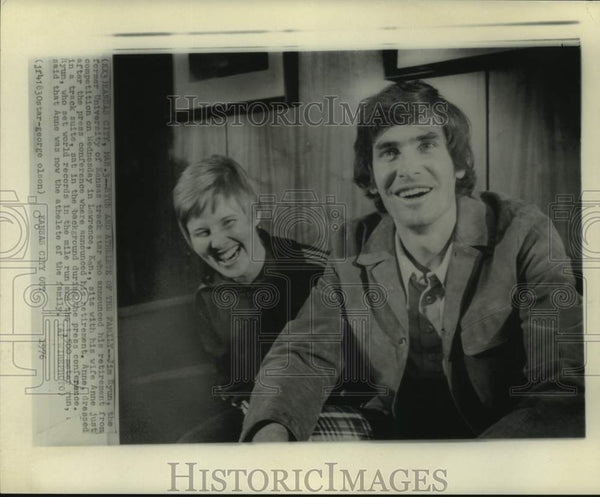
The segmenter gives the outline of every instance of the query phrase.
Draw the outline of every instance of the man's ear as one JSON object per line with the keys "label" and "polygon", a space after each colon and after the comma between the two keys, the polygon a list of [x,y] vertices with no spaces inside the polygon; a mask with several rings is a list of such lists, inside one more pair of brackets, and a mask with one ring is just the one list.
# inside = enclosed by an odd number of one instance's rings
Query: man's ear
{"label": "man's ear", "polygon": [[455,171],[455,178],[457,179],[461,179],[465,177],[466,172],[463,168],[462,170],[459,170]]}

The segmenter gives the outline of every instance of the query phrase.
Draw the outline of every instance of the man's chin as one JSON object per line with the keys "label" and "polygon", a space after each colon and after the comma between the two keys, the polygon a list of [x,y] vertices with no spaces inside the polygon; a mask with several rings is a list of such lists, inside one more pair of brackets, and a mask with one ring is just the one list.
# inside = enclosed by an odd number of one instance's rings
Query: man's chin
{"label": "man's chin", "polygon": [[417,213],[407,216],[404,212],[401,216],[393,217],[397,225],[404,227],[408,229],[421,229],[425,227],[429,224],[427,216],[422,215]]}

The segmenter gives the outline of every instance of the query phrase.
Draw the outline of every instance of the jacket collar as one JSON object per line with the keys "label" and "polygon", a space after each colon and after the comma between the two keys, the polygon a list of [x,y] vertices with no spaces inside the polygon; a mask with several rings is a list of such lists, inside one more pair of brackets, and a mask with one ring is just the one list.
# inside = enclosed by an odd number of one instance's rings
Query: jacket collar
{"label": "jacket collar", "polygon": [[[486,205],[476,197],[460,195],[457,199],[457,221],[454,239],[456,244],[486,249],[491,245],[492,241],[488,227]],[[385,213],[364,244],[355,261],[359,264],[365,266],[373,265],[391,257],[395,257],[395,227],[393,219],[389,214]]]}
{"label": "jacket collar", "polygon": [[393,219],[388,213],[383,214],[380,222],[375,227],[362,247],[361,251],[356,259],[357,263],[364,266],[373,265],[391,257],[394,257],[395,245],[394,239],[395,235],[395,227]]}
{"label": "jacket collar", "polygon": [[490,233],[490,225],[488,217],[492,214],[488,210],[486,204],[476,196],[466,196],[460,195],[457,200],[457,222],[455,234],[455,241],[459,243],[467,246],[483,248],[489,248],[493,243],[493,239]]}

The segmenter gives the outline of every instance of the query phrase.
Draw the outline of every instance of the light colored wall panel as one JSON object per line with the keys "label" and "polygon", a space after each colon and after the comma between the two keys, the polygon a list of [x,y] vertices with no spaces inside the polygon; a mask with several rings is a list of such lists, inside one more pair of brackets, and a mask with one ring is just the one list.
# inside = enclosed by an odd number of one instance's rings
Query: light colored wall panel
{"label": "light colored wall panel", "polygon": [[484,70],[476,72],[425,79],[425,81],[437,88],[444,97],[462,110],[468,116],[471,126],[471,143],[474,156],[474,165],[477,176],[476,190],[487,190],[488,179],[487,172],[486,115],[486,86]]}
{"label": "light colored wall panel", "polygon": [[[172,153],[177,163],[191,163],[196,162],[207,156],[214,154],[227,154],[226,130],[225,126],[212,126],[202,125],[186,126],[182,125],[172,127],[173,133],[173,146]],[[175,171],[176,175],[182,171]],[[184,165],[180,164],[179,168]]]}
{"label": "light colored wall panel", "polygon": [[[230,118],[227,130],[227,146],[229,155],[242,164],[258,186],[260,193],[275,194],[279,200],[285,191],[302,189],[311,191],[319,201],[324,201],[327,196],[333,195],[336,203],[343,204],[347,218],[357,217],[373,210],[373,205],[352,182],[353,172],[353,144],[356,131],[355,123],[328,125],[324,122],[312,126],[304,117],[299,118],[300,126],[272,125],[257,126],[250,124],[261,120],[242,115],[241,126],[234,126]],[[287,116],[290,121],[298,121],[295,117],[299,111],[303,117],[307,104],[314,103],[326,105],[325,96],[330,96],[335,103],[334,121],[341,122],[340,102],[346,102],[353,113],[361,99],[374,93],[388,84],[383,78],[382,60],[379,52],[313,52],[299,54],[299,92],[300,107],[289,110]],[[315,239],[314,227],[299,221],[287,235],[306,243],[312,243]],[[317,109],[310,112],[310,118],[317,121],[326,116]]]}

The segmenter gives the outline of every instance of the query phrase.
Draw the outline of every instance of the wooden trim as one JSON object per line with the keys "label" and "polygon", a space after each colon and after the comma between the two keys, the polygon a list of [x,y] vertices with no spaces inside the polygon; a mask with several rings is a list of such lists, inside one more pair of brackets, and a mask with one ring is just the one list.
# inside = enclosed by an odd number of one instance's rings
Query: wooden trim
{"label": "wooden trim", "polygon": [[[284,95],[278,95],[271,97],[262,99],[219,105],[212,107],[199,108],[177,111],[175,115],[178,123],[190,125],[192,124],[205,125],[210,124],[211,118],[215,117],[230,116],[234,114],[247,114],[249,110],[253,114],[264,112],[264,108],[283,103],[289,107],[298,106],[299,92],[299,57],[298,52],[282,52],[283,70]],[[258,106],[257,103],[261,103],[265,105]]]}
{"label": "wooden trim", "polygon": [[150,384],[158,382],[194,378],[203,376],[214,375],[216,372],[214,365],[210,363],[200,364],[177,369],[148,374],[130,379],[125,382],[127,386],[132,386]]}
{"label": "wooden trim", "polygon": [[186,295],[167,299],[163,299],[145,303],[121,307],[118,310],[118,318],[127,318],[147,313],[155,312],[174,307],[191,304],[194,302],[194,295]]}
{"label": "wooden trim", "polygon": [[550,63],[556,56],[556,50],[572,51],[579,50],[579,46],[564,46],[513,48],[508,47],[504,50],[487,54],[466,57],[428,64],[397,69],[396,64],[398,50],[382,50],[385,79],[396,82],[465,73],[507,67],[513,67],[519,64],[527,64],[530,59],[541,60],[547,58]]}

